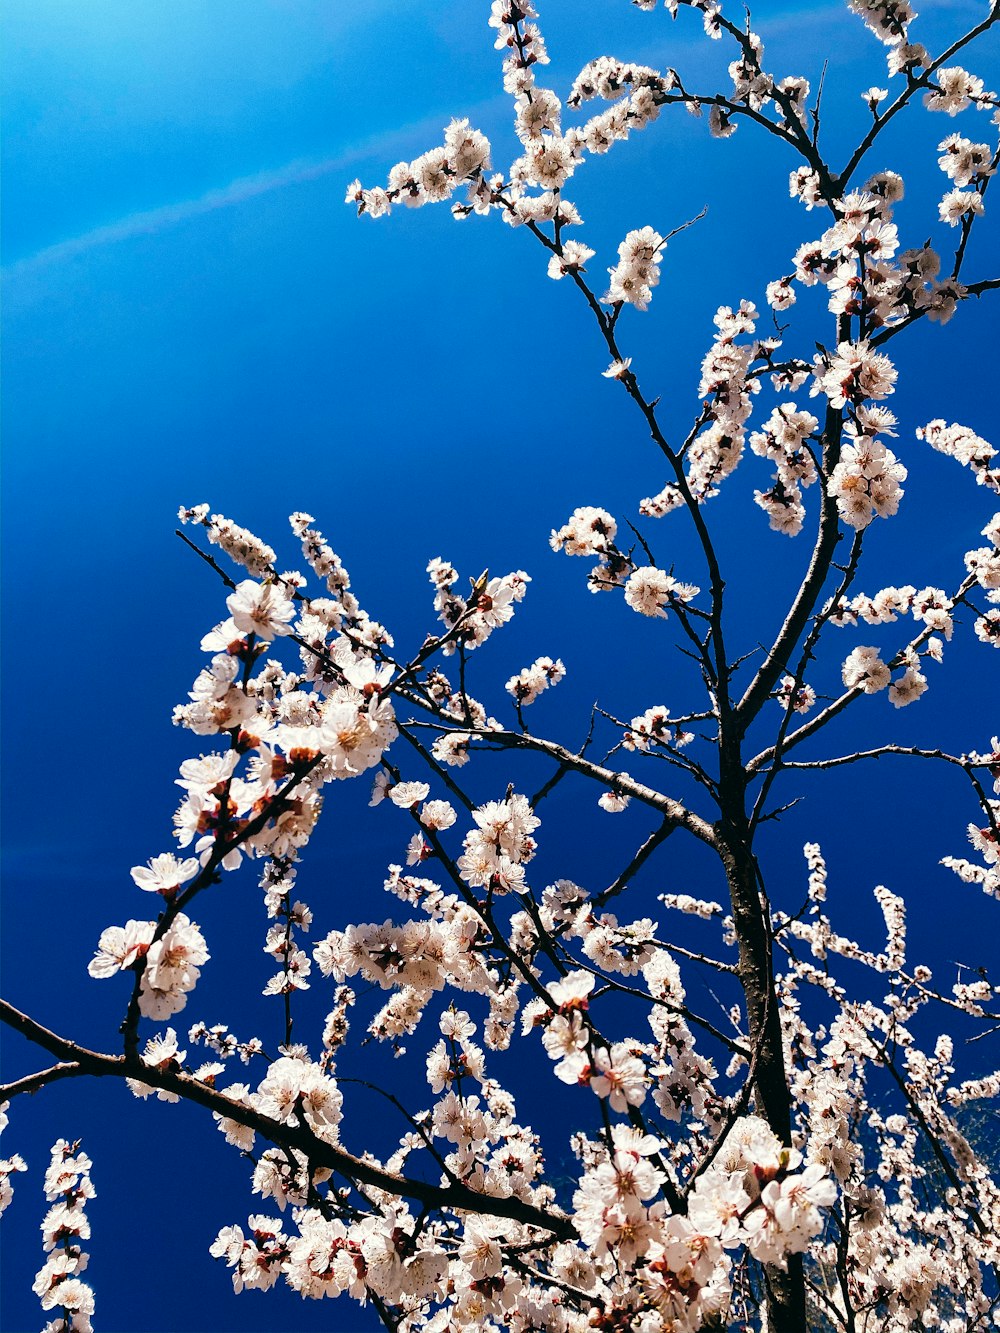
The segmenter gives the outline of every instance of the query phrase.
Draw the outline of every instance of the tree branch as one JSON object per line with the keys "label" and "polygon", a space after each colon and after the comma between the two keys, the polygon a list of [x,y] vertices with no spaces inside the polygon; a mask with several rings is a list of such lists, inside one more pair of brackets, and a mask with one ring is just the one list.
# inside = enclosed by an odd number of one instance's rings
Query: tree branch
{"label": "tree branch", "polygon": [[[158,1089],[166,1090],[253,1130],[272,1143],[303,1153],[310,1162],[396,1196],[416,1199],[427,1207],[449,1211],[463,1211],[504,1218],[544,1230],[563,1239],[572,1239],[576,1234],[571,1222],[555,1211],[538,1208],[515,1197],[502,1198],[480,1194],[461,1184],[435,1185],[388,1171],[315,1136],[305,1125],[290,1126],[234,1101],[187,1073],[174,1073],[147,1066],[139,1060],[92,1051],[51,1031],[0,998],[0,1020],[35,1044],[78,1067],[77,1076],[132,1078]],[[19,1085],[0,1086],[0,1101]]]}

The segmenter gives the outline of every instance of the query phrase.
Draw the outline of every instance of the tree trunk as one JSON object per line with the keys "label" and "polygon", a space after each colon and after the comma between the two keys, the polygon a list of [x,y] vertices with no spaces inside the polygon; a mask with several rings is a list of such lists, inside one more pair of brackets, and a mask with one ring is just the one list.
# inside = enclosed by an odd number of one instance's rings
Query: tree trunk
{"label": "tree trunk", "polygon": [[[756,1111],[784,1144],[791,1146],[791,1105],[777,999],[774,992],[769,915],[760,891],[756,862],[752,852],[742,783],[732,783],[722,803],[724,815],[718,827],[723,843],[723,855],[739,952],[738,973],[746,1001],[751,1054],[756,1057],[752,1088]],[[807,1333],[804,1272],[801,1255],[789,1256],[785,1270],[770,1266],[765,1269],[767,1314],[770,1333]]]}

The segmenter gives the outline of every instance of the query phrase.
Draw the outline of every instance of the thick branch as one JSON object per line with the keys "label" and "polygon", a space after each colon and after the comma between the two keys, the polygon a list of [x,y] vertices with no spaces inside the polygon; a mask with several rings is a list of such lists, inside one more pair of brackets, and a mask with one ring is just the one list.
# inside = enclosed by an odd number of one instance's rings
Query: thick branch
{"label": "thick branch", "polygon": [[[501,1198],[480,1194],[458,1183],[440,1186],[394,1173],[316,1137],[305,1125],[292,1126],[277,1121],[231,1099],[188,1074],[163,1071],[128,1058],[92,1051],[47,1029],[0,998],[0,1021],[51,1053],[75,1066],[74,1076],[133,1078],[155,1088],[164,1090],[250,1128],[274,1144],[301,1152],[312,1164],[335,1170],[348,1178],[398,1196],[416,1199],[426,1207],[451,1211],[458,1210],[504,1218],[541,1229],[567,1240],[576,1236],[571,1221],[557,1213],[542,1210],[513,1197]],[[21,1088],[14,1084],[0,1087],[0,1101]],[[52,1077],[69,1077],[67,1073]]]}
{"label": "thick branch", "polygon": [[[798,592],[775,641],[736,709],[740,732],[744,733],[772,692],[805,628],[828,575],[840,533],[836,501],[826,492],[823,497],[819,528],[808,570]],[[842,420],[839,412],[831,407],[827,411],[824,439],[824,472],[828,475],[839,460]]]}
{"label": "thick branch", "polygon": [[59,1063],[8,1084],[0,1085],[0,1103],[22,1094],[32,1094],[51,1083],[67,1078],[82,1076],[85,1072],[77,1062]]}
{"label": "thick branch", "polygon": [[503,748],[531,750],[548,755],[567,769],[578,772],[660,811],[674,826],[683,828],[714,849],[718,848],[718,836],[712,824],[690,810],[680,802],[649,787],[630,776],[604,767],[570,751],[557,743],[517,732],[469,729],[452,725],[450,718],[447,726],[411,721],[406,725],[473,736],[482,741]]}

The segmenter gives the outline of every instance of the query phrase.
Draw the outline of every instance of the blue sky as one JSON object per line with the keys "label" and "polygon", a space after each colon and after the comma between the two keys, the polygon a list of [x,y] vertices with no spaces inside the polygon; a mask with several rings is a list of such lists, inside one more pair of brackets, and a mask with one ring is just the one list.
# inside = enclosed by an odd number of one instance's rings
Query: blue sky
{"label": "blue sky", "polygon": [[[90,981],[84,969],[102,927],[144,912],[127,870],[168,846],[176,764],[199,747],[168,720],[200,666],[199,638],[223,613],[219,586],[173,535],[176,506],[204,501],[260,532],[294,565],[286,514],[307,508],[345,561],[363,604],[412,647],[433,624],[425,563],[440,554],[468,573],[524,567],[535,579],[519,621],[477,663],[482,698],[540,652],[563,656],[571,673],[537,718],[564,740],[578,740],[595,697],[613,711],[692,703],[692,681],[656,629],[583,588],[584,564],[552,555],[546,539],[576,505],[598,503],[625,515],[666,481],[618,386],[599,377],[608,359],[567,283],[550,283],[540,249],[492,219],[454,223],[444,208],[358,221],[341,200],[350,178],[377,185],[394,162],[435,145],[451,115],[467,115],[494,139],[501,162],[514,144],[483,2],[244,0],[7,0],[4,43],[5,745],[4,995],[69,1036],[110,1046],[124,1003],[123,989]],[[62,1083],[14,1110],[8,1144],[32,1163],[5,1222],[3,1324],[12,1331],[35,1326],[41,1168],[55,1136],[82,1137],[95,1159],[92,1260],[100,1327],[109,1331],[331,1328],[331,1311],[280,1292],[233,1299],[228,1278],[206,1255],[217,1228],[259,1210],[240,1161],[199,1113],[133,1102],[125,1090]],[[651,312],[622,316],[623,341],[675,434],[687,426],[716,305],[756,299],[816,226],[786,192],[789,158],[745,129],[723,144],[680,110],[581,171],[572,186],[599,274],[627,229],[649,223],[665,232],[709,204],[707,219],[671,243]],[[847,922],[879,929],[869,890],[882,881],[923,907],[914,934],[935,956],[964,957],[985,921],[980,905],[936,861],[960,849],[971,808],[961,787],[898,768],[832,776],[767,842],[775,879],[799,901],[802,840],[825,839]],[[912,427],[940,415],[991,435],[996,313],[985,301],[943,329],[921,329],[900,359],[900,455],[914,469],[900,518],[874,535],[869,592],[886,582],[949,583],[993,508],[958,467],[913,442]],[[548,0],[541,19],[553,59],[544,80],[563,93],[586,59],[605,52],[679,70],[692,86],[710,89],[723,61],[689,14],[676,25],[617,1]],[[754,12],[777,73],[827,74],[828,141],[842,150],[866,125],[858,90],[883,79],[880,45],[839,6],[767,4]],[[367,785],[334,793],[299,882],[321,929],[385,915],[381,873],[406,840],[385,812],[366,813]],[[252,874],[241,876],[199,914],[215,958],[180,1023],[201,1018],[263,1033],[278,1017],[262,999],[264,917]],[[712,510],[737,596],[733,630],[749,647],[772,628],[807,550],[772,533],[748,497],[766,474],[749,459]],[[987,744],[997,665],[967,631],[919,706],[889,719],[883,702],[844,726],[844,742],[946,739],[955,751]],[[906,244],[948,239],[933,219],[943,183],[933,150],[953,122],[916,115],[869,165],[916,171],[898,217]],[[642,834],[642,815],[581,841],[569,789],[541,829],[548,877],[611,874]],[[919,37],[933,47],[980,16],[979,4],[930,3]],[[649,888],[699,891],[704,866],[680,847]],[[666,563],[695,560],[686,531],[646,525]],[[987,230],[971,246],[969,273],[995,276],[1000,252]],[[420,1097],[417,1075],[368,1051],[363,1058]],[[969,65],[996,84],[996,42]],[[31,1068],[32,1056],[5,1037],[12,1073]],[[803,309],[801,352],[826,329]],[[511,774],[485,771],[482,797],[499,794]],[[242,998],[240,947],[260,974]],[[337,1312],[340,1329],[368,1326],[351,1310]],[[366,1109],[385,1143],[394,1127]]]}

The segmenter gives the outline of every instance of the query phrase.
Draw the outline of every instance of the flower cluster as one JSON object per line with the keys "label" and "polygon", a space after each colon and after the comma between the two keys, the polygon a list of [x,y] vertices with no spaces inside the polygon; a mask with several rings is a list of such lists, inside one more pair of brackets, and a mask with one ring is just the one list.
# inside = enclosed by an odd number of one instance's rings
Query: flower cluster
{"label": "flower cluster", "polygon": [[606,153],[614,143],[627,139],[631,131],[643,128],[659,116],[661,100],[676,86],[672,71],[661,73],[651,68],[605,56],[588,63],[575,79],[566,105],[576,110],[585,101],[597,98],[614,104],[590,118],[581,128],[569,130],[569,135],[589,152],[598,155]]}
{"label": "flower cluster", "polygon": [[87,1267],[89,1257],[80,1244],[90,1237],[90,1225],[85,1213],[85,1205],[96,1193],[90,1179],[91,1159],[80,1151],[79,1143],[71,1144],[61,1138],[53,1146],[44,1184],[45,1197],[51,1205],[42,1223],[43,1244],[48,1257],[36,1277],[33,1289],[40,1299],[43,1310],[60,1312],[45,1325],[44,1333],[91,1333],[91,1316],[94,1311],[94,1292],[79,1276]]}
{"label": "flower cluster", "polygon": [[604,509],[587,506],[575,509],[566,524],[550,533],[550,545],[553,550],[576,556],[597,557],[597,562],[588,575],[588,586],[592,592],[609,591],[622,586],[636,568],[631,556],[622,551],[615,543],[617,524],[614,518]]}
{"label": "flower cluster", "polygon": [[673,609],[692,600],[701,591],[697,586],[680,582],[664,570],[651,566],[636,568],[626,581],[624,594],[626,603],[635,611],[645,616],[665,618],[668,608]]}
{"label": "flower cluster", "polygon": [[441,650],[446,654],[454,653],[458,644],[471,651],[485,642],[494,630],[512,619],[516,603],[524,599],[529,576],[520,570],[500,578],[489,578],[487,570],[478,580],[473,580],[470,594],[466,599],[453,589],[459,575],[452,565],[437,557],[428,564],[428,573],[435,590],[434,605],[448,632]]}
{"label": "flower cluster", "polygon": [[540,693],[551,685],[558,685],[565,675],[565,668],[559,659],[552,661],[551,657],[536,657],[532,664],[510,678],[505,687],[515,702],[522,706],[533,704]]}
{"label": "flower cluster", "polygon": [[[13,1185],[10,1178],[16,1173],[26,1171],[27,1166],[23,1158],[18,1154],[13,1154],[9,1157],[0,1158],[0,1214],[2,1214],[10,1203],[13,1196]],[[9,1107],[9,1102],[2,1102],[0,1106],[0,1133],[6,1128],[8,1123],[7,1111]]]}
{"label": "flower cluster", "polygon": [[200,969],[210,958],[200,928],[182,912],[178,912],[160,932],[156,922],[129,920],[124,927],[112,926],[102,932],[95,955],[88,967],[90,975],[97,978],[107,978],[118,972],[140,969],[139,1010],[145,1017],[162,1021],[183,1009],[200,976]]}
{"label": "flower cluster", "polygon": [[316,946],[315,957],[321,972],[341,980],[359,973],[385,990],[399,987],[423,994],[443,989],[447,981],[458,985],[466,978],[474,962],[468,957],[476,935],[469,917],[457,909],[442,921],[413,920],[398,924],[389,919],[380,924],[350,925],[345,932],[332,931]]}
{"label": "flower cluster", "polygon": [[938,451],[955,458],[958,462],[972,470],[978,483],[1000,494],[1000,467],[991,467],[992,462],[997,456],[997,451],[982,438],[969,428],[955,423],[948,425],[941,419],[936,419],[916,431],[917,437],[925,441]]}
{"label": "flower cluster", "polygon": [[885,518],[896,514],[903,493],[900,483],[907,477],[906,468],[898,462],[895,455],[878,437],[878,432],[891,432],[896,419],[884,409],[859,407],[846,432],[849,442],[844,444],[841,458],[830,475],[829,486],[843,521],[856,530],[864,529],[874,517]]}
{"label": "flower cluster", "polygon": [[485,887],[494,892],[502,893],[524,887],[524,866],[534,855],[537,846],[531,834],[541,823],[524,796],[512,794],[503,801],[492,801],[472,811],[476,827],[465,837],[463,855],[455,862],[463,880],[472,887]]}
{"label": "flower cluster", "polygon": [[628,730],[623,733],[623,743],[626,749],[647,752],[656,745],[682,747],[690,743],[694,738],[693,734],[684,730],[682,725],[676,719],[672,719],[668,709],[663,705],[647,709],[642,715],[631,718]]}
{"label": "flower cluster", "polygon": [[996,104],[996,96],[985,89],[983,81],[959,66],[936,69],[931,90],[925,94],[924,103],[928,110],[945,113],[952,117],[974,104],[980,107],[988,107]]}
{"label": "flower cluster", "polygon": [[866,339],[856,343],[841,343],[831,357],[820,356],[816,376],[818,385],[834,407],[843,407],[849,404],[857,406],[867,400],[884,398],[893,392],[896,373],[888,357],[872,349]]}
{"label": "flower cluster", "polygon": [[549,657],[539,657],[532,664],[508,680],[505,688],[519,706],[525,706],[534,702],[542,692],[551,685],[557,684],[565,677],[565,668],[561,660],[554,660]]}
{"label": "flower cluster", "polygon": [[217,545],[236,563],[244,567],[255,578],[264,578],[273,572],[276,555],[274,550],[254,534],[223,515],[209,513],[210,507],[205,503],[188,508],[180,507],[178,517],[182,523],[199,525],[205,528],[208,539],[212,544]]}
{"label": "flower cluster", "polygon": [[306,904],[291,897],[295,884],[296,870],[291,858],[276,858],[267,863],[262,880],[267,916],[276,923],[269,927],[263,948],[265,953],[280,964],[279,970],[269,978],[263,990],[264,995],[288,995],[293,991],[309,989],[310,957],[301,947],[295,936],[307,933],[312,923],[312,912]]}
{"label": "flower cluster", "polygon": [[411,162],[401,161],[390,172],[386,188],[363,189],[359,180],[352,182],[347,191],[346,202],[356,204],[358,213],[378,217],[389,213],[395,201],[410,207],[447,200],[462,183],[469,182],[478,183],[490,164],[490,143],[480,132],[471,128],[467,119],[452,121],[445,130],[443,146],[423,154]]}
{"label": "flower cluster", "polygon": [[752,409],[751,395],[759,390],[759,380],[749,372],[757,344],[737,342],[739,335],[754,333],[758,316],[756,306],[743,300],[737,310],[721,306],[714,318],[717,331],[711,348],[704,358],[698,395],[706,400],[705,417],[710,424],[698,433],[688,452],[688,481],[692,493],[699,502],[715,494],[719,483],[735,469],[742,455],[746,424]]}
{"label": "flower cluster", "polygon": [[754,499],[768,515],[771,528],[795,536],[801,530],[805,512],[800,489],[810,486],[817,480],[818,474],[815,457],[808,444],[818,426],[818,419],[807,412],[797,410],[795,403],[784,403],[774,409],[762,430],[751,435],[750,444],[754,453],[771,461],[776,467],[775,485],[766,492],[754,491]]}
{"label": "flower cluster", "polygon": [[[837,220],[816,240],[801,245],[794,255],[794,272],[768,286],[768,301],[776,311],[788,310],[796,298],[793,281],[805,286],[826,286],[830,312],[857,322],[858,340],[845,343],[842,333],[836,355],[821,350],[814,367],[818,387],[837,406],[891,393],[897,372],[888,358],[871,347],[870,336],[878,328],[922,315],[939,322],[947,322],[967,290],[955,277],[938,280],[941,258],[928,244],[899,253],[898,229],[892,219],[893,205],[903,197],[904,183],[896,173],[886,170],[870,178],[862,189],[829,201]],[[801,169],[791,175],[790,192],[812,209],[820,200],[820,180],[814,171]],[[975,194],[975,203],[968,206],[973,213],[981,211],[981,195]]]}
{"label": "flower cluster", "polygon": [[647,310],[652,294],[652,288],[658,285],[660,256],[665,244],[664,238],[651,227],[647,226],[639,230],[630,231],[618,248],[619,262],[610,272],[609,289],[602,299],[607,304],[616,305],[624,303],[633,305],[640,310]]}
{"label": "flower cluster", "polygon": [[793,676],[785,675],[781,680],[775,694],[775,698],[781,707],[788,711],[803,714],[809,712],[816,703],[816,692],[809,684],[799,684]]}

